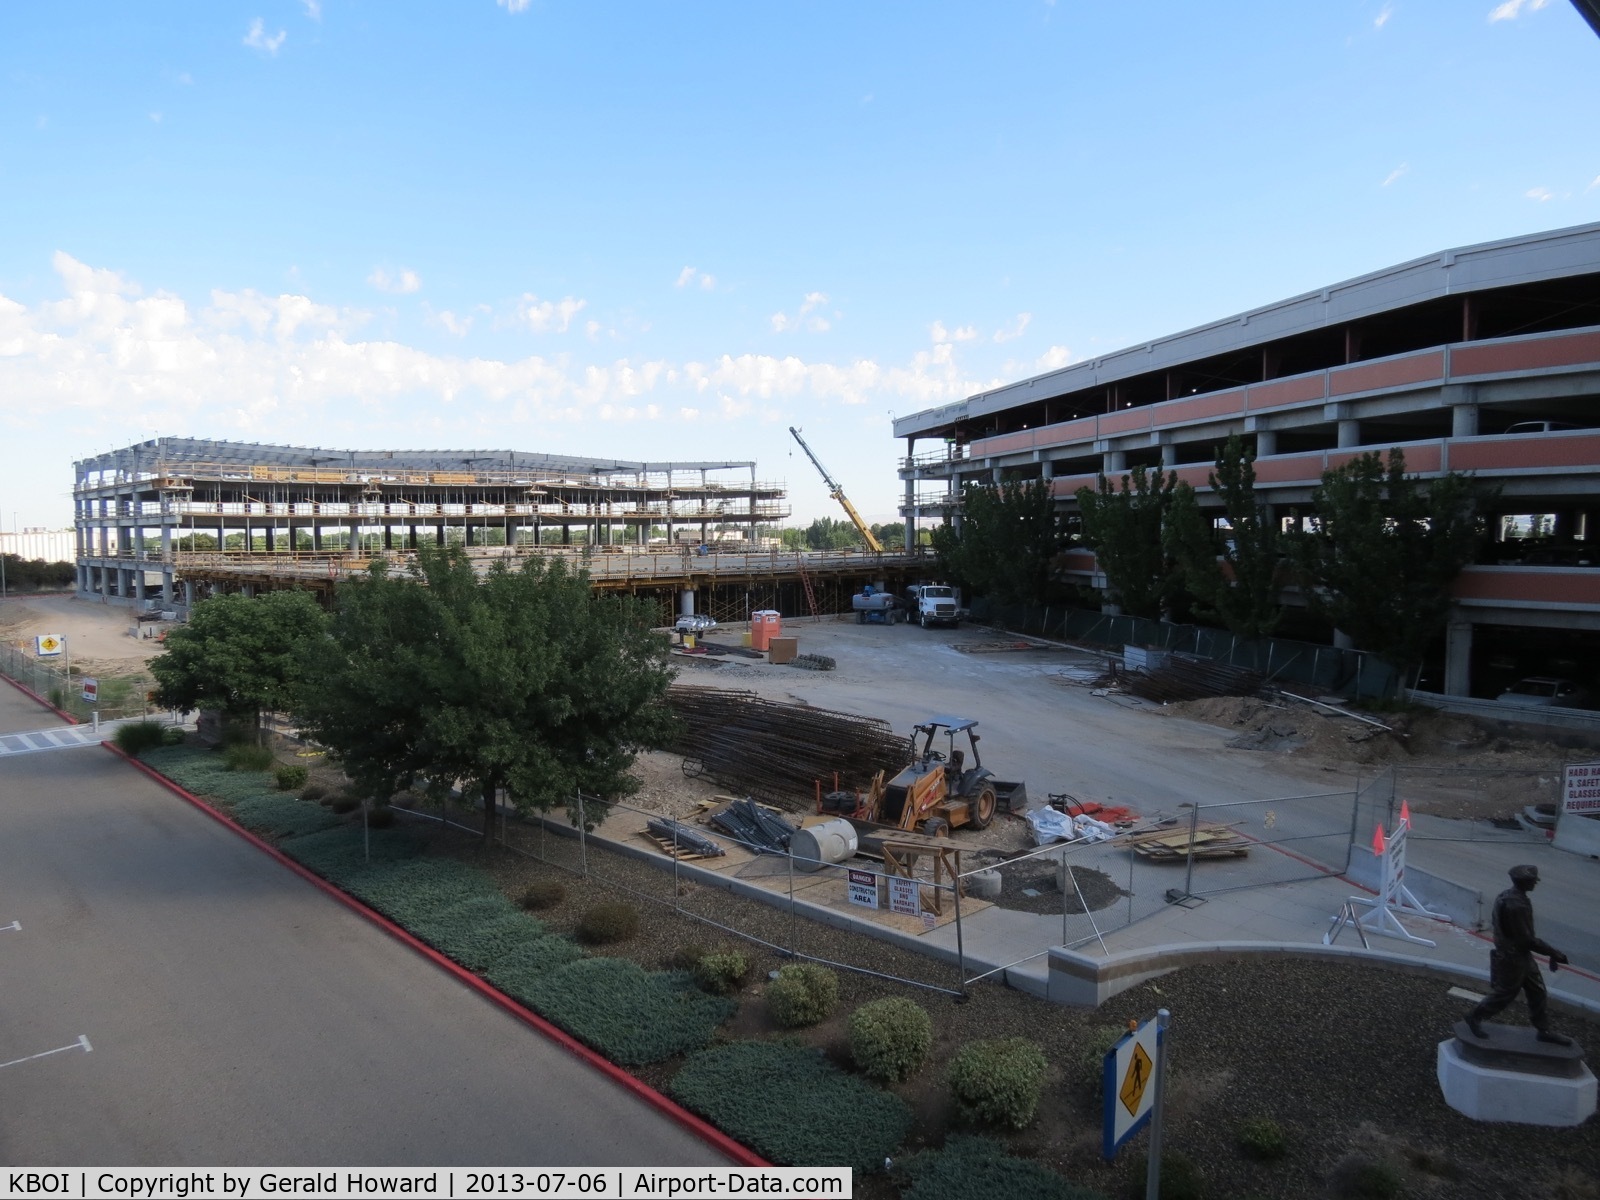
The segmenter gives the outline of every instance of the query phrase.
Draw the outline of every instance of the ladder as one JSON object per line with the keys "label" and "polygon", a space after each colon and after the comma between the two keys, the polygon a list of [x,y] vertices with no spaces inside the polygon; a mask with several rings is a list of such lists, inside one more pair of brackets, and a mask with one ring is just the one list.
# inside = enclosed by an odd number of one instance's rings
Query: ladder
{"label": "ladder", "polygon": [[814,621],[820,621],[821,614],[810,575],[806,571],[803,558],[803,552],[797,550],[796,557],[796,563],[807,601],[811,616]]}

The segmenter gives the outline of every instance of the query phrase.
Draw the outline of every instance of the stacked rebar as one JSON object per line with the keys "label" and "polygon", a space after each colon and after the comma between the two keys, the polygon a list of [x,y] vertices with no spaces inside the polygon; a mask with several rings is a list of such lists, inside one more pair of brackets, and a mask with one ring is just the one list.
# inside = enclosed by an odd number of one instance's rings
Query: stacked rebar
{"label": "stacked rebar", "polygon": [[879,769],[894,774],[908,759],[908,740],[883,720],[800,705],[774,702],[745,691],[676,686],[668,690],[668,700],[682,724],[679,741],[668,749],[683,756],[685,774],[707,776],[732,791],[789,811],[802,811],[814,806],[816,782],[821,780],[824,792],[833,790],[835,771],[842,787],[865,788]]}

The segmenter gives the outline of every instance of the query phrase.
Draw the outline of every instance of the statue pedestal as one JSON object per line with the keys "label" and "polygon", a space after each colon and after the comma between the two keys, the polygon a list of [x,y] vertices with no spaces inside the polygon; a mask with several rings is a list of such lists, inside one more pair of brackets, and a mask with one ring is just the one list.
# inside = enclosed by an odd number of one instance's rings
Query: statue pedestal
{"label": "statue pedestal", "polygon": [[1454,1037],[1438,1044],[1437,1076],[1447,1105],[1476,1120],[1565,1127],[1580,1125],[1597,1110],[1597,1079],[1584,1063],[1582,1049],[1576,1045],[1561,1046],[1538,1042],[1533,1029],[1485,1023],[1488,1039],[1477,1039],[1463,1023],[1456,1024]]}

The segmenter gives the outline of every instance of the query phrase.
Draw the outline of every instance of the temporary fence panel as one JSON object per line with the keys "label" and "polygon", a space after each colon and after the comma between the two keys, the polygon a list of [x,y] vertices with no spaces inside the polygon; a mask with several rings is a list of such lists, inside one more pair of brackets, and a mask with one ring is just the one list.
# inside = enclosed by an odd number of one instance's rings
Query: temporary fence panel
{"label": "temporary fence panel", "polygon": [[[1183,895],[1200,896],[1342,874],[1348,870],[1358,821],[1359,801],[1357,790],[1192,806],[1186,824],[1192,836],[1180,842],[1183,878],[1180,882]],[[1209,838],[1201,835],[1207,830],[1215,831]]]}

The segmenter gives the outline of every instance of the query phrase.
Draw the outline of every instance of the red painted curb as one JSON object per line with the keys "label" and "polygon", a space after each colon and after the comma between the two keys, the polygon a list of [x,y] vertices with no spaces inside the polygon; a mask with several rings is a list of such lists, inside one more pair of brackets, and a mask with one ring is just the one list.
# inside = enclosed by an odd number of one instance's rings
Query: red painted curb
{"label": "red painted curb", "polygon": [[553,1041],[695,1135],[739,1166],[764,1167],[772,1165],[727,1135],[614,1064],[584,1044],[426,944],[373,909],[328,882],[157,771],[108,742],[103,746],[331,897],[374,924],[493,1003]]}
{"label": "red painted curb", "polygon": [[40,696],[30,688],[9,676],[0,675],[6,681],[42,706],[48,709],[65,720],[70,724],[77,725],[82,723],[79,719],[69,713],[57,708],[45,698]]}

